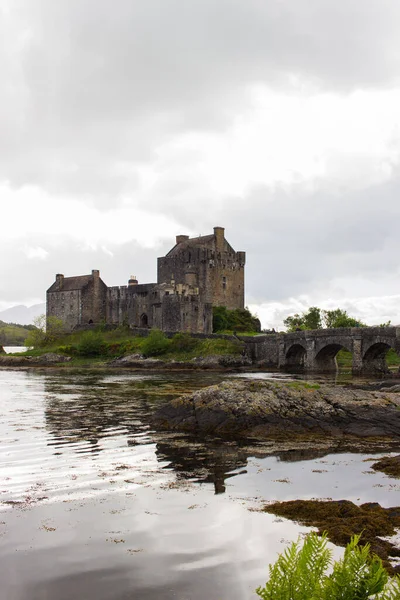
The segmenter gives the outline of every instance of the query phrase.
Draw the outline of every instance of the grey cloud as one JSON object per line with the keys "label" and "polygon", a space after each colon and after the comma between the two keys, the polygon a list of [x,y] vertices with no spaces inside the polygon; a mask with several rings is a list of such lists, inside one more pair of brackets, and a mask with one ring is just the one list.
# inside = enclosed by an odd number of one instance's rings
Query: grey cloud
{"label": "grey cloud", "polygon": [[[2,302],[22,303],[27,304],[33,300],[39,300],[45,301],[45,293],[54,280],[56,273],[63,273],[68,276],[90,273],[92,269],[99,269],[102,277],[107,285],[126,285],[131,274],[136,275],[141,283],[156,281],[156,263],[157,256],[162,255],[174,244],[174,240],[157,249],[144,249],[134,242],[117,246],[109,244],[106,249],[100,247],[90,248],[77,244],[76,240],[66,237],[59,239],[56,247],[52,238],[44,236],[38,237],[28,235],[25,241],[26,245],[21,249],[21,241],[9,242],[5,243],[0,241],[0,252],[2,256],[8,256],[7,260],[0,261],[0,298]],[[40,244],[48,253],[46,260],[36,259],[28,259],[25,250],[26,246],[36,248]]]}
{"label": "grey cloud", "polygon": [[[398,276],[398,259],[400,247],[396,224],[400,216],[400,206],[397,200],[400,192],[400,176],[387,183],[366,190],[336,194],[329,193],[329,180],[311,194],[301,193],[297,190],[287,194],[259,189],[243,202],[243,210],[234,220],[240,224],[241,244],[249,250],[248,261],[248,288],[253,298],[259,301],[280,300],[302,294],[318,293],[327,295],[331,281],[337,278],[364,278],[381,284],[386,293],[400,293],[400,282]],[[246,211],[244,206],[251,206],[251,211]]]}
{"label": "grey cloud", "polygon": [[[361,87],[390,85],[398,79],[398,29],[400,6],[397,0],[350,0],[345,3],[332,0],[246,0],[203,0],[199,2],[184,0],[120,0],[116,3],[103,0],[14,0],[2,14],[0,26],[4,34],[0,54],[3,71],[2,91],[3,107],[0,127],[2,132],[0,177],[17,186],[33,182],[54,193],[88,194],[105,207],[124,193],[134,193],[137,183],[134,165],[152,161],[156,147],[178,131],[220,129],[227,126],[233,115],[246,101],[246,85],[260,81],[290,91],[292,76],[311,82],[317,89],[347,91]],[[132,164],[132,174],[121,174],[117,167],[122,164]]]}

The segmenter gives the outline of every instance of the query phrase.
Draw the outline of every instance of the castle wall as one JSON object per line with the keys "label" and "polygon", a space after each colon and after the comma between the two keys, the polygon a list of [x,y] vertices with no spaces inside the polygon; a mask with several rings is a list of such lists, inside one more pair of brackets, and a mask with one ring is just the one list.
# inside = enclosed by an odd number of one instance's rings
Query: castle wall
{"label": "castle wall", "polygon": [[151,305],[155,284],[142,284],[144,285],[124,286],[119,287],[117,286],[108,288],[107,297],[107,322],[115,324],[128,324],[133,327],[153,327],[153,313]]}
{"label": "castle wall", "polygon": [[174,294],[175,295],[164,296],[162,304],[162,329],[165,331],[179,331],[191,333],[212,333],[212,306],[199,301],[199,297],[194,295],[182,296]]}
{"label": "castle wall", "polygon": [[192,239],[185,235],[177,236],[176,245],[166,256],[158,259],[158,283],[138,284],[136,278],[132,276],[128,286],[117,286],[108,288],[100,278],[99,271],[93,269],[92,274],[66,278],[60,274],[56,275],[56,280],[47,292],[47,314],[61,319],[68,330],[87,324],[104,322],[114,325],[128,324],[132,327],[147,328],[155,327],[165,331],[185,331],[193,333],[212,333],[212,306],[225,306],[229,309],[244,308],[244,276],[245,252],[235,252],[225,239],[223,227],[214,227],[214,234]]}
{"label": "castle wall", "polygon": [[81,322],[88,323],[91,321],[94,323],[100,323],[106,320],[106,310],[107,292],[108,288],[100,278],[99,271],[92,271],[92,277],[88,284],[81,289]]}
{"label": "castle wall", "polygon": [[66,331],[71,331],[73,328],[81,323],[81,313],[80,309],[81,299],[81,290],[63,291],[59,291],[51,292],[47,292],[46,315],[48,317],[55,317],[63,321],[64,325]]}
{"label": "castle wall", "polygon": [[225,306],[229,309],[244,308],[244,276],[245,256],[244,252],[217,251],[205,248],[184,248],[172,256],[158,258],[158,283],[165,282],[185,283],[189,270],[195,274],[199,292],[205,302],[211,303],[215,306]]}
{"label": "castle wall", "polygon": [[114,286],[107,289],[107,299],[106,322],[112,324],[123,324],[127,318],[127,286]]}

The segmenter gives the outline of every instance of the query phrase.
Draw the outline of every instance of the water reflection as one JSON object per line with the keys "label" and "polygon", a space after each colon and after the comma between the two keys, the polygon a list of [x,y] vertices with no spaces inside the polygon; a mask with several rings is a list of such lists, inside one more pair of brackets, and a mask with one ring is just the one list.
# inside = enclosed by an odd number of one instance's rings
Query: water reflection
{"label": "water reflection", "polygon": [[152,428],[151,415],[161,404],[181,394],[218,382],[227,376],[218,374],[174,374],[158,375],[85,373],[77,375],[72,381],[69,375],[49,376],[44,380],[46,429],[50,433],[47,444],[54,449],[54,455],[60,455],[67,446],[78,454],[98,454],[110,447],[104,441],[111,442],[118,447],[154,446],[155,459],[175,472],[180,480],[192,480],[197,482],[212,483],[216,494],[225,493],[227,479],[246,471],[249,457],[263,458],[274,454],[281,461],[292,462],[320,458],[329,453],[337,453],[357,449],[352,447],[352,443],[339,438],[303,440],[273,439],[265,441],[236,439],[229,440],[211,436],[204,438],[190,434],[158,432]]}
{"label": "water reflection", "polygon": [[334,455],[311,461],[330,452],[344,451],[341,440],[320,440],[317,450],[306,441],[295,448],[291,440],[241,441],[158,432],[151,427],[151,411],[173,396],[218,382],[225,374],[148,375],[82,372],[74,374],[0,371],[0,511],[0,582],[1,596],[10,600],[60,600],[75,598],[122,600],[130,598],[252,600],[255,588],[267,578],[267,566],[301,530],[296,524],[249,510],[268,500],[319,497],[347,498],[356,502],[377,501],[385,505],[398,506],[398,483],[370,470],[370,455]]}
{"label": "water reflection", "polygon": [[222,377],[208,375],[195,378],[188,376],[165,377],[161,375],[103,375],[94,373],[79,375],[72,380],[70,376],[47,376],[44,382],[46,427],[53,439],[48,442],[60,451],[60,446],[85,442],[91,443],[93,453],[101,450],[100,440],[110,436],[127,435],[129,446],[149,442],[150,417],[153,411],[163,403],[179,395],[214,383]]}

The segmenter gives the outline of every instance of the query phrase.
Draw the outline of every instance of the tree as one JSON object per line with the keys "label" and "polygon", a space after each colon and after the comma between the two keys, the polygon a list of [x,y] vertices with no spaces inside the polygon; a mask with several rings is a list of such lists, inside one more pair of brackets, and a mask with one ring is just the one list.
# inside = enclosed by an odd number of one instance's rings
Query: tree
{"label": "tree", "polygon": [[[321,538],[317,533],[311,533],[306,538],[301,549],[298,542],[293,543],[284,553],[280,554],[275,564],[269,567],[269,580],[264,587],[257,588],[256,594],[265,600],[400,600],[400,578],[390,578],[382,565],[380,558],[370,553],[369,543],[362,547],[358,546],[360,537],[355,535],[346,547],[343,558],[332,565],[331,552],[327,547],[327,537],[325,533]],[[333,566],[332,573],[327,575],[329,565]]]}
{"label": "tree", "polygon": [[288,332],[291,332],[301,330],[312,330],[324,328],[355,327],[365,327],[366,325],[361,321],[348,315],[347,311],[343,310],[339,308],[331,310],[323,310],[317,307],[310,307],[308,310],[300,315],[297,312],[295,315],[287,317],[283,322]]}
{"label": "tree", "polygon": [[322,311],[323,315],[323,320],[326,328],[353,327],[365,327],[366,325],[359,320],[349,316],[346,310],[338,309]]}
{"label": "tree", "polygon": [[294,316],[289,316],[283,321],[286,328],[288,332],[292,332],[301,329],[301,330],[320,329],[322,328],[322,312],[320,308],[316,307],[310,307],[308,310],[300,315],[296,313]]}
{"label": "tree", "polygon": [[216,333],[226,331],[249,332],[260,332],[261,328],[261,323],[257,316],[252,314],[248,308],[230,310],[223,306],[213,307],[213,332]]}
{"label": "tree", "polygon": [[44,314],[38,316],[33,320],[35,328],[30,330],[24,344],[29,347],[40,348],[52,344],[60,338],[65,333],[63,321],[55,317],[48,317]]}

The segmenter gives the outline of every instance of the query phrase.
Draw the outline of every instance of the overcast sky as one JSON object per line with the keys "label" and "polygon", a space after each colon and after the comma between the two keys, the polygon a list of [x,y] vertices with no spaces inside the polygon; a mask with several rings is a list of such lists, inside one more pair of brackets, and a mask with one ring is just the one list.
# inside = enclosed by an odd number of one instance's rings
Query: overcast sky
{"label": "overcast sky", "polygon": [[0,310],[16,304],[31,305],[45,300],[45,293],[58,271],[68,275],[85,274],[96,268],[108,285],[124,285],[132,273],[142,282],[156,280],[156,258],[173,246],[176,234],[209,234],[215,224],[226,227],[226,237],[236,250],[247,250],[247,304],[259,314],[265,327],[280,327],[283,317],[312,305],[341,307],[372,324],[389,320],[400,324],[400,0],[23,0],[2,0],[0,12]]}

